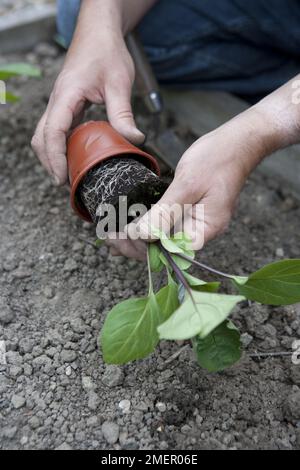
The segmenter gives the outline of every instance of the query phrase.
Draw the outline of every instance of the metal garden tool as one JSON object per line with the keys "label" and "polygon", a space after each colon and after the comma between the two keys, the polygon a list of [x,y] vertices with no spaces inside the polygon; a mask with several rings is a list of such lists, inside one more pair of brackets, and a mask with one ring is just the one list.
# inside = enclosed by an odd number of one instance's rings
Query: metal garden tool
{"label": "metal garden tool", "polygon": [[143,99],[148,111],[152,117],[153,124],[146,140],[145,147],[148,152],[154,154],[166,164],[170,168],[174,170],[186,148],[184,144],[172,129],[166,127],[163,101],[158,83],[147,57],[142,44],[136,33],[131,33],[127,38],[127,45],[135,64],[136,72],[136,84],[138,93]]}

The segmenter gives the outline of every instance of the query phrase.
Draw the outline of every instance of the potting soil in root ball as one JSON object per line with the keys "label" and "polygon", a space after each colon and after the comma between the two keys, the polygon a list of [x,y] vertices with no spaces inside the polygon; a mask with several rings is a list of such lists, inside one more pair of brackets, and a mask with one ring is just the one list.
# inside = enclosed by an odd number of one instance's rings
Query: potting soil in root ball
{"label": "potting soil in root ball", "polygon": [[[134,204],[143,204],[148,209],[159,200],[167,188],[167,183],[160,178],[140,162],[130,157],[124,157],[122,158],[115,158],[105,162],[94,168],[89,171],[79,187],[79,193],[82,203],[88,211],[93,221],[97,223],[104,217],[100,208],[111,204],[116,209],[117,221],[119,221],[119,202],[121,197],[127,197],[127,208]],[[134,218],[128,215],[126,223],[130,223]],[[117,222],[117,231],[120,228]]]}

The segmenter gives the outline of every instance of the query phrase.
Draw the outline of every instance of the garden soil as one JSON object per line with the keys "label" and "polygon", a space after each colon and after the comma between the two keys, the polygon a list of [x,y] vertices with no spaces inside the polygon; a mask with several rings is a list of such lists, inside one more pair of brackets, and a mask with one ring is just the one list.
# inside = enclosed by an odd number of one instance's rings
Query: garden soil
{"label": "garden soil", "polygon": [[[251,357],[252,352],[292,352],[292,344],[300,338],[300,306],[274,308],[245,303],[232,316],[243,332],[244,356],[238,365],[222,373],[211,375],[197,366],[190,345],[163,342],[152,356],[145,360],[122,367],[105,366],[97,343],[97,338],[107,312],[120,300],[145,294],[147,290],[147,272],[144,264],[122,258],[111,258],[105,246],[98,251],[86,242],[95,240],[94,228],[78,219],[71,211],[68,188],[55,188],[30,149],[30,140],[36,123],[45,107],[51,87],[62,61],[54,47],[42,44],[36,51],[21,59],[42,64],[44,75],[43,80],[19,79],[11,82],[12,89],[22,95],[22,103],[0,108],[0,438],[0,449],[169,449],[203,450],[208,449],[274,449],[291,450],[300,448],[300,366],[293,365],[290,355],[260,359]],[[236,216],[227,233],[207,246],[198,256],[202,261],[222,270],[243,275],[277,259],[300,257],[300,203],[280,183],[255,173],[243,192]],[[101,118],[101,111],[92,111],[91,117]],[[172,355],[182,348],[182,353],[172,361]],[[13,61],[21,58],[7,57]]]}

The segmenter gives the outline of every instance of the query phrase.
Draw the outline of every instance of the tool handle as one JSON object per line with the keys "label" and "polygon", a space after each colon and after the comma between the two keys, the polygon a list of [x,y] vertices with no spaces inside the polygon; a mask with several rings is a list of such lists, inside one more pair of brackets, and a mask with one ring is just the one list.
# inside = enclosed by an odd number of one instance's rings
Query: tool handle
{"label": "tool handle", "polygon": [[126,40],[128,49],[134,61],[136,70],[136,82],[139,93],[143,96],[147,107],[152,114],[161,113],[163,108],[162,99],[159,88],[159,86],[153,71],[137,33],[130,33]]}

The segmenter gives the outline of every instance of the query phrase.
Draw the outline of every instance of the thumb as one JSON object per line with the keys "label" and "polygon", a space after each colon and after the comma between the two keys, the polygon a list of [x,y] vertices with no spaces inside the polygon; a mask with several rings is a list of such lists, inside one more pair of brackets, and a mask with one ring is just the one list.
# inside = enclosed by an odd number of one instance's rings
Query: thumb
{"label": "thumb", "polygon": [[119,88],[107,86],[105,94],[105,101],[109,122],[120,134],[131,142],[136,145],[142,144],[145,140],[145,135],[137,129],[133,115],[131,103],[131,87],[121,87]]}
{"label": "thumb", "polygon": [[186,211],[192,208],[192,204],[187,191],[183,189],[183,185],[178,181],[174,180],[160,201],[136,223],[132,223],[127,227],[127,231],[130,238],[134,240],[140,238],[149,241],[159,238],[153,232],[153,228],[158,229],[169,236],[173,228],[175,232],[184,231],[182,228],[184,221],[184,215]]}

